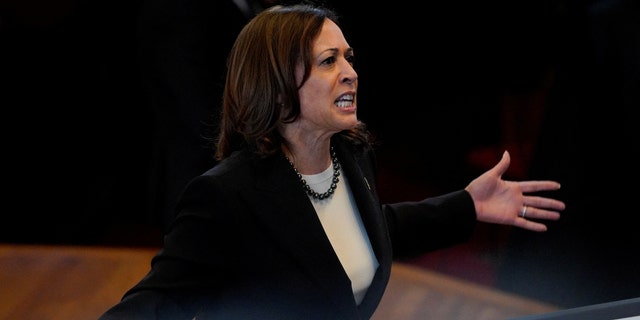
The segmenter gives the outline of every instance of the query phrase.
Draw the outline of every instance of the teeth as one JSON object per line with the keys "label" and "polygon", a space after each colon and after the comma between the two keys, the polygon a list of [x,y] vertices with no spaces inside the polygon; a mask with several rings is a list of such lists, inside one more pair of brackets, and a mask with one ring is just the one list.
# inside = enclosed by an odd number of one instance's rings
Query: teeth
{"label": "teeth", "polygon": [[341,97],[336,101],[336,105],[339,107],[347,107],[352,105],[353,104],[354,96],[352,95],[346,95]]}
{"label": "teeth", "polygon": [[335,104],[339,107],[347,107],[351,105],[352,105],[352,101],[339,101]]}

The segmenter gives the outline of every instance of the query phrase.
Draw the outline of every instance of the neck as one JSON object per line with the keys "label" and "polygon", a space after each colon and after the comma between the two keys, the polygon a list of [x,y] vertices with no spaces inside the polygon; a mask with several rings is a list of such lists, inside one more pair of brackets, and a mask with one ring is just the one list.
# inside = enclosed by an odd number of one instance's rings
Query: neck
{"label": "neck", "polygon": [[325,170],[331,163],[330,151],[331,139],[336,132],[332,131],[322,130],[309,126],[305,121],[299,120],[298,121],[284,125],[279,129],[284,142],[282,148],[284,154],[296,167],[300,173],[308,175],[320,173]]}
{"label": "neck", "polygon": [[288,159],[294,171],[299,178],[303,189],[308,196],[314,199],[319,200],[323,200],[328,198],[332,196],[336,189],[337,185],[340,180],[340,165],[333,148],[330,148],[331,165],[333,168],[333,175],[331,183],[329,187],[326,191],[318,191],[313,189],[306,181],[303,177],[303,173],[299,172],[299,171],[294,164],[290,159]]}
{"label": "neck", "polygon": [[282,146],[283,153],[301,174],[310,175],[322,172],[330,166],[332,162],[329,142],[325,143],[318,143],[310,145],[306,144],[287,143]]}

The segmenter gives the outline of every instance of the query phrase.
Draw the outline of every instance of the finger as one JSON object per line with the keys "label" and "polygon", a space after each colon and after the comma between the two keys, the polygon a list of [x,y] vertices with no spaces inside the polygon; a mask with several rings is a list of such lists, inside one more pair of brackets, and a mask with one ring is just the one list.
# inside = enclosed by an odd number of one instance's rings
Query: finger
{"label": "finger", "polygon": [[542,191],[548,191],[557,190],[561,188],[560,183],[550,180],[531,180],[529,181],[522,181],[518,182],[518,183],[523,193],[528,193]]}
{"label": "finger", "polygon": [[555,199],[537,196],[524,196],[523,201],[523,205],[526,205],[530,207],[537,208],[546,209],[554,211],[561,211],[565,209],[565,203],[559,200]]}
{"label": "finger", "polygon": [[514,222],[514,226],[525,229],[537,232],[543,232],[547,231],[547,227],[545,224],[521,218],[519,218]]}
{"label": "finger", "polygon": [[507,170],[509,168],[510,162],[510,154],[506,151],[505,151],[502,156],[501,160],[492,168],[491,169],[496,175],[501,177]]}
{"label": "finger", "polygon": [[521,219],[518,220],[536,219],[543,220],[558,220],[560,217],[560,213],[556,211],[548,210],[543,209],[531,206],[527,206],[527,208],[524,217],[521,213],[517,216]]}

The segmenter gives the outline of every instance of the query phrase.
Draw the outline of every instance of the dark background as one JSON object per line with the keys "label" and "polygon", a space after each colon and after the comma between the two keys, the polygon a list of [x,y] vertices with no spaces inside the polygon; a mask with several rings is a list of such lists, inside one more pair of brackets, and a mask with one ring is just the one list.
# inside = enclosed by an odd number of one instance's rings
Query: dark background
{"label": "dark background", "polygon": [[[549,223],[549,232],[542,234],[493,226],[481,226],[470,245],[438,252],[412,262],[567,308],[640,296],[640,238],[637,225],[638,137],[630,111],[640,106],[640,17],[637,1],[544,1],[466,1],[374,6],[368,2],[336,3],[347,38],[356,51],[356,68],[360,76],[359,115],[378,136],[381,173],[379,189],[383,200],[415,199],[458,189],[495,164],[505,149],[513,156],[507,179],[555,179],[564,187],[551,195],[567,202],[561,221]],[[1,0],[0,7],[0,104],[4,113],[4,218],[0,226],[0,242],[22,243],[110,245],[160,245],[164,220],[156,206],[166,200],[154,192],[157,121],[146,90],[146,70],[140,56],[141,28],[147,22],[142,1],[34,1]]]}

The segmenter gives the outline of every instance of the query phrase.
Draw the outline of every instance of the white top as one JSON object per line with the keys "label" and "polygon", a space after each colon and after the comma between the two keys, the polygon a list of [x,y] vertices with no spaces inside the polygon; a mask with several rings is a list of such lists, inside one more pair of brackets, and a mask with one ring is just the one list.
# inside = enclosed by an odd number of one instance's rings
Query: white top
{"label": "white top", "polygon": [[[340,180],[333,195],[323,200],[315,199],[309,196],[325,231],[346,273],[351,280],[354,297],[358,305],[362,300],[373,279],[378,262],[373,252],[368,236],[364,227],[347,180],[341,169]],[[314,175],[301,175],[310,187],[317,192],[322,193],[329,189],[333,176],[333,164],[324,171]]]}

